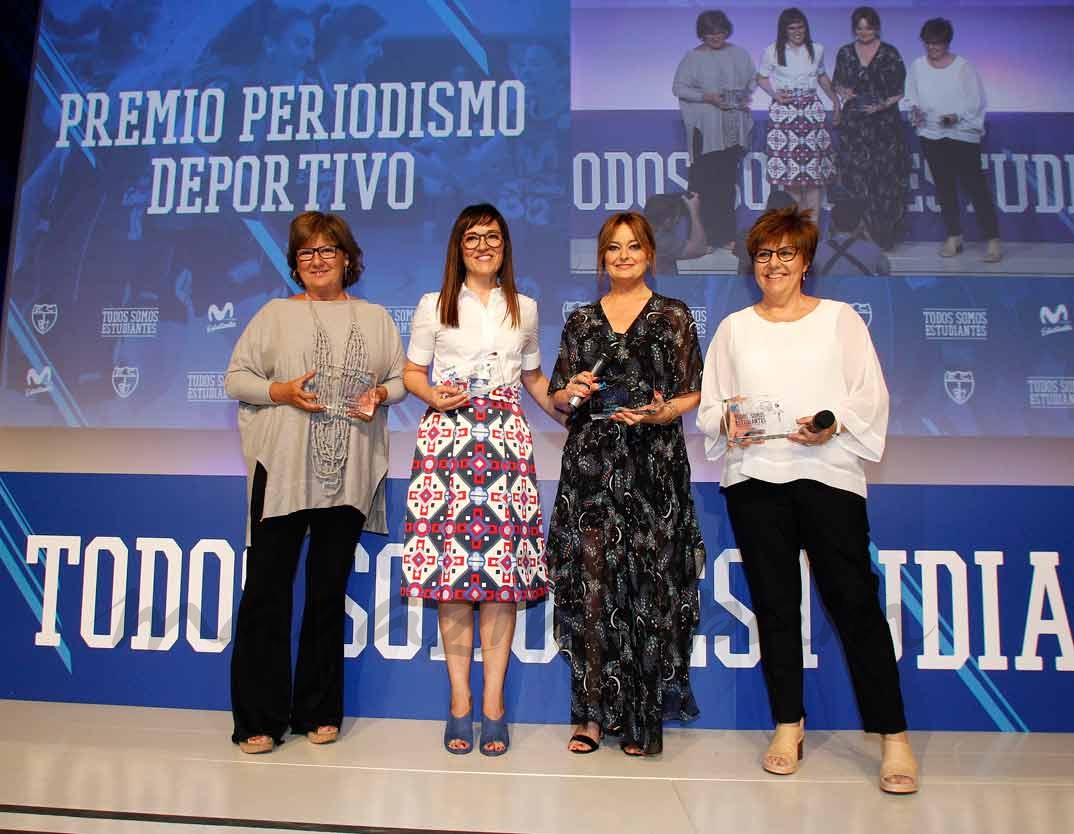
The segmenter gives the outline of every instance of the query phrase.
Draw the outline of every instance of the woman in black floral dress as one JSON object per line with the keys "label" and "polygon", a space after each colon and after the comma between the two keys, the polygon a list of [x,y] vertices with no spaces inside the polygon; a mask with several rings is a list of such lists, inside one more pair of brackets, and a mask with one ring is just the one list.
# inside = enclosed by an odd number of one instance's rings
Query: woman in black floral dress
{"label": "woman in black floral dress", "polygon": [[[550,524],[547,550],[555,599],[557,640],[571,670],[571,716],[576,728],[567,748],[579,754],[595,750],[604,731],[621,736],[621,747],[629,755],[651,755],[662,751],[662,723],[665,718],[691,720],[699,714],[688,679],[692,635],[700,613],[696,584],[706,557],[691,495],[690,475],[681,416],[698,406],[702,364],[693,317],[684,303],[652,293],[644,279],[655,258],[654,234],[643,216],[630,212],[610,217],[598,238],[598,268],[610,278],[610,289],[599,301],[577,309],[565,325],[558,360],[549,388],[556,408],[569,413],[572,396],[582,401],[570,416],[558,493]],[[598,379],[591,371],[600,356],[607,357]]]}
{"label": "woman in black floral dress", "polygon": [[856,40],[840,48],[836,58],[833,80],[836,91],[844,101],[837,158],[840,183],[847,196],[862,199],[866,205],[865,220],[870,236],[884,250],[894,246],[905,211],[906,195],[910,166],[909,148],[897,104],[903,96],[906,71],[900,54],[895,47],[880,40],[880,18],[874,9],[864,6],[855,9],[850,17]]}

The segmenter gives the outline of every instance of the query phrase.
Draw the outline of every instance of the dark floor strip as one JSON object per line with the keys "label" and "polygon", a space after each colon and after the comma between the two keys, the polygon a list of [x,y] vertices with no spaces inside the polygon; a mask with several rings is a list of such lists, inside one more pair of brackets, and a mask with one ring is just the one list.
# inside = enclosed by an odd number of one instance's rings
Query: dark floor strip
{"label": "dark floor strip", "polygon": [[265,820],[171,814],[160,814],[7,804],[0,804],[0,813],[10,813],[62,817],[167,824],[178,824],[259,829],[279,831],[320,832],[327,834],[475,834],[475,832],[435,829],[417,829],[289,821]]}

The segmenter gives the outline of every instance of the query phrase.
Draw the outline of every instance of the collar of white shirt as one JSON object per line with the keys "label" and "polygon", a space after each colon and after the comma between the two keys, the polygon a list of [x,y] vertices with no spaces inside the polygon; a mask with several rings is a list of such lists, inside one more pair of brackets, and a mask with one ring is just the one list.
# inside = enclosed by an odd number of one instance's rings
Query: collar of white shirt
{"label": "collar of white shirt", "polygon": [[[460,299],[468,296],[480,301],[479,295],[464,283],[460,291]],[[493,298],[497,298],[502,295],[502,288],[498,285],[493,287],[490,293],[490,302]]]}

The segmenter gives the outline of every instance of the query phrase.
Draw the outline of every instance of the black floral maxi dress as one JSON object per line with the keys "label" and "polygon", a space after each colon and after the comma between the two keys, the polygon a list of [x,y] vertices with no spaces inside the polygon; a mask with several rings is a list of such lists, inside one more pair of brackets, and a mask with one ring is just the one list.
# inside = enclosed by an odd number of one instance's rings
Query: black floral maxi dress
{"label": "black floral maxi dress", "polygon": [[[666,425],[627,425],[614,421],[590,419],[604,392],[598,392],[572,416],[563,455],[559,488],[550,522],[548,545],[551,584],[554,590],[556,637],[571,670],[571,721],[576,724],[592,721],[651,755],[662,751],[662,723],[665,718],[691,720],[700,714],[688,680],[692,634],[700,616],[697,582],[705,562],[705,552],[690,489],[690,470],[681,418]],[[574,374],[591,368],[602,353],[610,360],[600,377],[608,389],[632,390],[631,407],[649,403],[656,389],[667,399],[701,389],[702,359],[690,310],[681,302],[654,294],[624,334],[615,334],[598,302],[578,308],[565,325],[550,392],[564,388]]]}
{"label": "black floral maxi dress", "polygon": [[865,221],[871,237],[882,249],[890,249],[897,241],[905,212],[910,168],[910,156],[905,127],[897,104],[872,114],[863,111],[862,104],[875,103],[904,93],[906,70],[899,51],[888,43],[881,43],[872,61],[867,66],[861,63],[854,46],[851,42],[838,50],[832,79],[835,86],[853,89],[855,97],[848,99],[842,112],[837,157],[837,167],[840,184],[848,196],[862,199],[865,204]]}

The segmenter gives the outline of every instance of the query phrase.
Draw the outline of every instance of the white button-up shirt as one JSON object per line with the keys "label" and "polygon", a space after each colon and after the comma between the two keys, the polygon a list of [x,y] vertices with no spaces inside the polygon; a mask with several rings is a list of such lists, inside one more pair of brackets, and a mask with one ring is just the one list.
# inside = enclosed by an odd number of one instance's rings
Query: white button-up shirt
{"label": "white button-up shirt", "polygon": [[432,378],[434,385],[444,380],[446,368],[453,368],[458,376],[466,376],[476,364],[495,354],[493,385],[517,385],[520,381],[522,371],[539,369],[541,362],[538,333],[537,303],[531,298],[519,293],[520,326],[513,328],[504,295],[499,286],[491,291],[487,306],[482,303],[477,295],[464,285],[458,299],[459,325],[456,329],[440,324],[438,312],[440,292],[428,293],[422,297],[413,314],[407,358],[417,365],[432,365]]}
{"label": "white button-up shirt", "polygon": [[814,42],[812,60],[805,45],[797,47],[787,44],[785,53],[786,65],[778,64],[775,44],[770,44],[763,53],[758,71],[759,75],[768,78],[775,90],[788,92],[797,91],[815,91],[818,85],[817,79],[826,73],[824,62],[825,50],[821,44]]}

